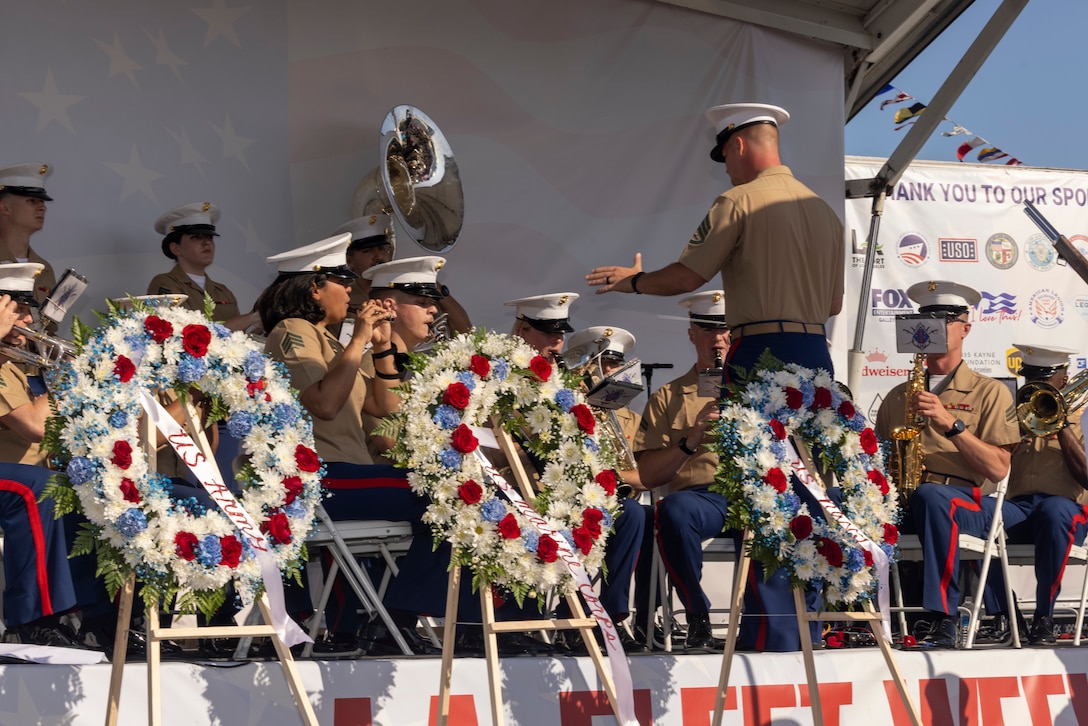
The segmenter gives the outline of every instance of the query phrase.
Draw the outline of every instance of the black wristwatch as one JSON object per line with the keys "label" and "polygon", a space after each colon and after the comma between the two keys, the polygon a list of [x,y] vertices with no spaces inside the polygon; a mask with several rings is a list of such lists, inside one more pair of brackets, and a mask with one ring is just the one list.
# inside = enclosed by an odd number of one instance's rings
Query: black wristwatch
{"label": "black wristwatch", "polygon": [[683,436],[678,442],[678,448],[684,453],[689,456],[695,455],[697,451],[688,447],[686,436]]}
{"label": "black wristwatch", "polygon": [[966,430],[966,426],[962,420],[956,419],[950,429],[943,434],[947,438],[951,438],[962,433]]}

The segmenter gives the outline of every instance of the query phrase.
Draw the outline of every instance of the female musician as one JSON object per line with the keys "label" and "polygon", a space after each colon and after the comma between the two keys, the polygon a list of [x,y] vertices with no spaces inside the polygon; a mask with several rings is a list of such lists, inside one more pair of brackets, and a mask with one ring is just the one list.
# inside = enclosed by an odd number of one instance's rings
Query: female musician
{"label": "female musician", "polygon": [[[390,614],[413,651],[428,652],[429,647],[414,631],[419,612],[443,612],[446,566],[431,554],[431,538],[420,520],[426,504],[412,492],[403,471],[373,464],[362,425],[362,411],[378,417],[388,414],[397,404],[397,395],[390,389],[401,380],[394,364],[389,309],[379,301],[367,301],[356,315],[353,336],[345,347],[327,329],[346,319],[354,273],[346,266],[345,251],[351,236],[344,234],[267,258],[278,264],[279,276],[261,295],[256,304],[267,335],[266,352],[286,365],[294,385],[300,392],[300,401],[312,417],[317,451],[327,469],[323,483],[332,496],[323,503],[333,520],[379,519],[414,522],[422,530],[401,562],[401,575],[392,582],[384,600]],[[360,604],[349,587],[337,587],[325,612],[329,637],[315,651],[349,656],[358,652],[356,611]],[[387,654],[394,637],[380,626],[368,627],[367,650],[372,654]],[[369,350],[376,376],[371,382],[359,370]],[[437,588],[425,586],[436,575]]]}

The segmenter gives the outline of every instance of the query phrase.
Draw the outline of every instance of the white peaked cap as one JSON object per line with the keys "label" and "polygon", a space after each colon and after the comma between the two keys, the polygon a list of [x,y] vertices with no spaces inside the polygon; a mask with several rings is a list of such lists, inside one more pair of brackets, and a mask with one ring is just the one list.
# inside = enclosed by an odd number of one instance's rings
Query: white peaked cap
{"label": "white peaked cap", "polygon": [[1022,358],[1022,364],[1042,368],[1055,368],[1068,366],[1070,356],[1074,355],[1079,351],[1060,347],[1031,344],[1013,343],[1014,347],[1020,351]]}
{"label": "white peaked cap", "polygon": [[920,311],[927,312],[926,308],[937,310],[957,311],[962,312],[978,304],[981,299],[980,293],[972,288],[956,282],[938,280],[915,283],[907,291],[908,297],[919,306]]}
{"label": "white peaked cap", "polygon": [[687,309],[691,321],[719,327],[727,327],[725,314],[724,291],[720,290],[711,290],[690,295],[680,300],[679,305]]}
{"label": "white peaked cap", "polygon": [[626,354],[634,348],[636,341],[635,337],[628,331],[621,328],[606,326],[594,326],[574,332],[567,340],[564,357],[568,359],[579,359],[588,353],[593,354],[599,352],[606,355],[610,354],[615,357],[624,358]]}
{"label": "white peaked cap", "polygon": [[166,212],[155,221],[154,229],[158,234],[166,235],[176,230],[183,230],[190,227],[203,228],[210,228],[210,232],[215,233],[215,226],[219,219],[221,213],[219,208],[209,202],[198,202],[181,206]]}
{"label": "white peaked cap", "polygon": [[506,301],[503,305],[516,307],[515,314],[518,319],[528,321],[534,328],[547,332],[572,332],[573,328],[568,324],[570,305],[579,298],[579,294],[571,292],[561,292],[527,297]]}
{"label": "white peaked cap", "polygon": [[278,273],[308,273],[317,272],[324,269],[346,268],[346,250],[351,241],[351,234],[344,233],[268,257],[267,262],[277,264]]}

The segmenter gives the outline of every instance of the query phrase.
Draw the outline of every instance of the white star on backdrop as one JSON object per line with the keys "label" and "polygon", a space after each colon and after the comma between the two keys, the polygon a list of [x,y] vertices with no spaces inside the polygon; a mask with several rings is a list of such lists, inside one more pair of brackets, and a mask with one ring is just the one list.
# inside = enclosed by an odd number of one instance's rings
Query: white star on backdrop
{"label": "white star on backdrop", "polygon": [[180,164],[191,164],[195,166],[202,177],[207,178],[204,172],[202,165],[210,163],[195,147],[190,140],[186,129],[182,127],[180,132],[176,133],[169,128],[165,129],[178,145],[180,149]]}
{"label": "white star on backdrop", "polygon": [[243,15],[250,10],[252,6],[247,6],[232,8],[227,7],[226,0],[213,0],[213,6],[209,8],[191,8],[193,12],[208,24],[204,45],[206,47],[218,37],[224,37],[237,47],[241,47],[240,42],[234,28],[234,23]]}
{"label": "white star on backdrop", "polygon": [[151,187],[151,182],[163,178],[163,174],[144,168],[135,145],[132,145],[129,159],[127,163],[105,162],[106,166],[120,175],[124,179],[124,183],[119,201],[123,201],[137,191],[141,192],[157,205],[159,204]]}
{"label": "white star on backdrop", "polygon": [[55,121],[74,134],[74,127],[68,115],[68,108],[86,98],[86,96],[59,93],[51,69],[47,73],[44,86],[41,92],[21,92],[20,95],[28,100],[39,109],[36,133],[40,133],[50,122]]}
{"label": "white star on backdrop", "polygon": [[170,47],[163,31],[160,29],[157,37],[153,36],[150,31],[144,30],[156,49],[156,53],[155,62],[160,65],[164,65],[170,68],[178,79],[183,82],[179,69],[180,66],[189,64],[183,59],[174,53]]}
{"label": "white star on backdrop", "polygon": [[233,224],[241,233],[245,241],[245,248],[246,252],[264,255],[267,250],[261,245],[260,240],[251,220],[247,218],[245,227],[235,219]]}
{"label": "white star on backdrop", "polygon": [[223,128],[219,128],[214,124],[210,124],[223,143],[223,154],[225,158],[236,157],[249,172],[249,168],[243,153],[244,150],[257,141],[256,140],[242,137],[237,135],[234,130],[229,114],[227,114],[225,120]]}
{"label": "white star on backdrop", "polygon": [[140,65],[126,54],[117,34],[115,32],[112,46],[96,39],[95,43],[110,57],[110,66],[108,77],[112,78],[117,75],[126,75],[138,90],[139,86],[136,80],[134,71],[143,69]]}

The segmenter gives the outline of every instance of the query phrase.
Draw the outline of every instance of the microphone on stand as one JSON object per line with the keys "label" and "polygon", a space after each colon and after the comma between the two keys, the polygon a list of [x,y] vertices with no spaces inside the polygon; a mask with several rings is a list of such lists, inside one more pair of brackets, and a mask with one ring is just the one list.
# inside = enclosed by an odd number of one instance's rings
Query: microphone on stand
{"label": "microphone on stand", "polygon": [[642,363],[641,366],[642,373],[645,380],[647,395],[651,390],[651,386],[653,371],[656,369],[671,369],[675,366],[670,363]]}

